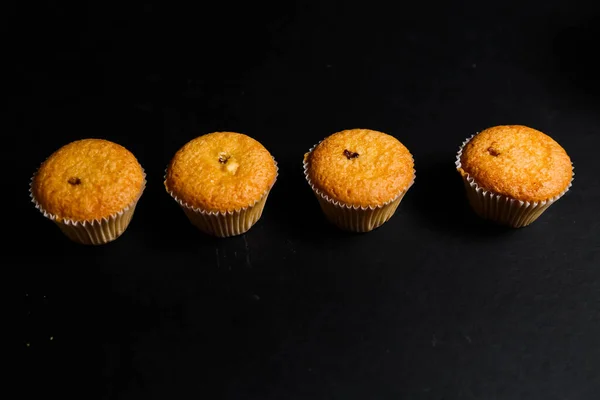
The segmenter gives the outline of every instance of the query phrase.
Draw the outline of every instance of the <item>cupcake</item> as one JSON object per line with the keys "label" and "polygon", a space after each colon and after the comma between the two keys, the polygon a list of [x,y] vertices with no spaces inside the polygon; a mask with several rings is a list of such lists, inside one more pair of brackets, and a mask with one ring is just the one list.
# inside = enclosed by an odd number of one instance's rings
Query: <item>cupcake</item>
{"label": "cupcake", "polygon": [[382,225],[392,217],[404,195],[414,182],[415,174],[413,157],[405,146],[392,136],[376,131],[365,129],[353,129],[339,132],[330,136],[311,149],[304,157],[304,170],[306,179],[316,196],[325,215],[332,223],[345,230],[356,232],[368,232]]}
{"label": "cupcake", "polygon": [[491,127],[466,140],[461,146],[457,155],[456,166],[463,179],[470,204],[476,213],[486,219],[516,228],[531,224],[549,207],[565,194],[571,186],[574,174],[571,160],[563,148],[553,139],[541,132],[525,126],[511,125]]}
{"label": "cupcake", "polygon": [[276,180],[278,171],[275,161],[266,148],[257,141],[243,134],[230,132],[216,132],[196,138],[184,145],[175,155],[168,166],[164,183],[167,191],[180,206],[192,223],[203,232],[219,237],[227,237],[245,233],[260,219],[268,195]]}
{"label": "cupcake", "polygon": [[30,189],[31,200],[44,216],[56,223],[63,233],[77,243],[97,245],[107,243],[116,239],[125,231],[131,219],[138,201],[145,187],[145,175],[143,169],[131,152],[116,143],[99,139],[84,139],[67,144],[52,154],[40,167],[32,178]]}

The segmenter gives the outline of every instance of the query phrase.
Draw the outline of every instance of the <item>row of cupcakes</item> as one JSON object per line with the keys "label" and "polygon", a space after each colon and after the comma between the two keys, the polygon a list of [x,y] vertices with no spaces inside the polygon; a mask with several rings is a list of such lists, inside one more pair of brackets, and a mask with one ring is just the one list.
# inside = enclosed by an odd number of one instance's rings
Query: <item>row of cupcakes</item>
{"label": "row of cupcakes", "polygon": [[[31,199],[44,216],[55,222],[70,239],[83,244],[103,244],[116,239],[126,230],[146,184],[144,171],[133,154],[120,145],[102,139],[84,139],[67,144],[51,155],[35,173],[30,186]],[[456,158],[456,167],[464,181],[468,200],[475,212],[482,217],[511,227],[521,227],[530,224],[570,189],[573,178],[573,168],[569,156],[558,143],[544,133],[524,126],[513,125],[492,127],[468,139],[461,145]],[[231,132],[216,132],[195,138],[183,146],[175,155],[167,167],[164,183],[167,191],[181,207],[191,222],[203,232],[220,237],[239,235],[249,230],[260,218],[270,191],[278,176],[277,163],[265,147],[257,141],[245,135]],[[353,129],[334,133],[305,153],[303,165],[305,176],[328,220],[343,229],[355,232],[368,232],[382,225],[392,217],[404,196],[415,181],[414,159],[408,149],[393,136],[367,129]]]}

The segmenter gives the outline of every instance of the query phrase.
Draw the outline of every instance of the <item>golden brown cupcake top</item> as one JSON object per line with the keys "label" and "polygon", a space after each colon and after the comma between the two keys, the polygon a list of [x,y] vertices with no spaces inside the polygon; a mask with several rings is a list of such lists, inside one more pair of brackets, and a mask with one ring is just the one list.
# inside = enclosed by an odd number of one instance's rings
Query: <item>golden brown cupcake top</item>
{"label": "golden brown cupcake top", "polygon": [[122,210],[138,199],[143,188],[144,180],[143,170],[134,155],[122,146],[106,140],[98,139],[84,139],[67,144],[52,154],[41,166],[35,175],[32,184],[32,193],[36,201],[44,210],[53,215],[59,220],[88,221],[106,218]]}
{"label": "golden brown cupcake top", "polygon": [[519,200],[533,202],[547,200],[560,194],[567,189],[572,179],[572,166],[570,158],[562,147],[555,141],[544,133],[525,126],[514,125],[490,127],[471,139],[462,151],[460,172],[464,175],[469,174],[481,188]]}
{"label": "golden brown cupcake top", "polygon": [[407,190],[414,178],[414,162],[409,150],[394,137],[381,132],[365,129],[353,129],[339,132],[328,137],[323,141],[310,153],[305,155],[308,177],[315,188],[331,199],[347,205],[360,206],[364,207],[381,205],[393,199],[403,191]]}
{"label": "golden brown cupcake top", "polygon": [[207,211],[234,211],[254,204],[273,186],[277,175],[277,167],[271,155],[264,146],[254,139],[243,134],[231,132],[216,132],[195,138],[183,146],[175,155],[171,161],[166,174],[165,188],[188,206]]}

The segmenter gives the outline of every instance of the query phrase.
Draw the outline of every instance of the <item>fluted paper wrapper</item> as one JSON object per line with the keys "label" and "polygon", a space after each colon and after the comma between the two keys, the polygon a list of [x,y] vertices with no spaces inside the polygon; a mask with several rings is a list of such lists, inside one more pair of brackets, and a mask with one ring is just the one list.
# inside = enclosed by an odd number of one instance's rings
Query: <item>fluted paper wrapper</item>
{"label": "fluted paper wrapper", "polygon": [[[180,199],[171,191],[167,188],[168,193],[180,206],[192,224],[204,233],[221,238],[240,235],[245,233],[260,219],[269,194],[276,181],[277,175],[272,184],[255,203],[243,208],[237,210],[222,212],[209,211],[193,207],[184,202]],[[165,175],[165,187],[166,185],[166,173]],[[277,169],[277,163],[274,161]]]}
{"label": "fluted paper wrapper", "polygon": [[347,231],[360,233],[372,231],[385,223],[393,216],[405,194],[414,183],[416,174],[413,168],[413,178],[408,186],[390,200],[380,205],[365,207],[346,204],[332,199],[315,187],[310,178],[308,171],[309,166],[307,162],[308,156],[317,146],[318,144],[310,149],[305,158],[303,165],[305,178],[316,196],[322,210],[328,220],[339,228]]}
{"label": "fluted paper wrapper", "polygon": [[[542,201],[534,202],[522,201],[484,189],[468,174],[461,174],[469,203],[476,214],[483,218],[499,224],[517,228],[524,227],[532,223],[546,210],[568,192],[573,183],[573,178],[566,189],[557,196]],[[464,141],[460,147],[456,157],[456,167],[459,173],[462,167],[461,158],[464,148],[475,135],[473,135]]]}
{"label": "fluted paper wrapper", "polygon": [[101,245],[113,241],[122,235],[128,227],[134,213],[137,204],[145,188],[146,184],[145,173],[144,174],[144,180],[139,194],[136,199],[122,210],[105,218],[91,220],[77,221],[66,219],[60,219],[55,215],[48,212],[38,203],[33,194],[32,186],[34,177],[30,184],[30,197],[36,208],[47,218],[53,221],[68,238],[77,243],[88,245]]}

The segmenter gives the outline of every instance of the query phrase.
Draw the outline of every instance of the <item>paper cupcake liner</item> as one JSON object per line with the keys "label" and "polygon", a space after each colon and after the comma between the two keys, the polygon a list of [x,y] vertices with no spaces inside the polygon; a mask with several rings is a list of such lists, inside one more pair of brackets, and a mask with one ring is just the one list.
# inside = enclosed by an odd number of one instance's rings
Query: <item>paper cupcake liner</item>
{"label": "paper cupcake liner", "polygon": [[380,205],[366,207],[347,204],[338,201],[331,198],[314,186],[310,178],[308,171],[309,166],[307,161],[308,157],[320,142],[310,149],[305,157],[303,164],[304,174],[305,178],[316,197],[324,214],[329,221],[341,229],[353,232],[369,232],[379,227],[389,220],[394,214],[404,196],[413,184],[416,178],[416,172],[413,167],[413,177],[409,185],[390,200]]}
{"label": "paper cupcake liner", "polygon": [[[276,175],[271,185],[262,195],[259,199],[252,204],[242,208],[230,211],[210,211],[197,208],[191,206],[177,197],[173,192],[167,188],[167,192],[180,206],[192,224],[204,233],[221,238],[240,235],[245,233],[260,219],[269,194],[277,179],[278,173],[277,162],[273,158],[277,171]],[[166,171],[165,173],[165,188],[166,186]]]}
{"label": "paper cupcake liner", "polygon": [[100,219],[77,221],[66,219],[61,219],[44,209],[34,196],[32,187],[35,175],[31,179],[29,192],[31,200],[39,211],[47,218],[54,222],[67,237],[73,241],[81,244],[90,245],[101,245],[113,241],[123,234],[127,228],[131,220],[138,202],[141,197],[146,186],[146,174],[143,172],[144,179],[139,194],[135,200],[120,211],[109,216]]}
{"label": "paper cupcake liner", "polygon": [[[571,181],[565,190],[556,196],[542,201],[534,202],[522,201],[484,189],[467,173],[461,174],[469,203],[476,214],[485,219],[504,225],[516,228],[524,227],[532,223],[546,210],[568,192],[572,185],[574,178],[574,166],[573,173]],[[474,134],[462,143],[457,154],[455,164],[458,172],[462,169],[461,158],[464,148],[475,135]]]}

